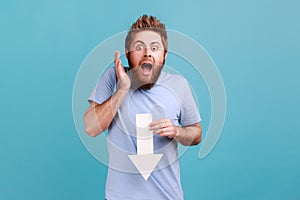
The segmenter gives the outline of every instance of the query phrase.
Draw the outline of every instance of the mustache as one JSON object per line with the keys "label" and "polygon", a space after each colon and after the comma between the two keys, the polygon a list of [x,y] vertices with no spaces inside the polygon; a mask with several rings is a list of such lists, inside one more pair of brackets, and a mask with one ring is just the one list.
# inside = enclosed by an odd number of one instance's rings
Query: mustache
{"label": "mustache", "polygon": [[151,62],[150,63],[154,62],[154,59],[150,58],[145,58],[141,60],[142,65],[144,63],[146,63],[149,62],[147,63]]}
{"label": "mustache", "polygon": [[[146,58],[142,59],[140,63],[145,62],[150,62],[154,63],[152,65],[160,65],[164,66],[165,64],[166,59],[164,58],[162,63],[157,63],[155,64],[155,60],[153,58],[149,57],[144,57]],[[138,66],[133,66],[132,60],[131,57],[131,52],[128,52],[128,56],[127,59],[130,70],[131,70],[135,67],[136,67]]]}

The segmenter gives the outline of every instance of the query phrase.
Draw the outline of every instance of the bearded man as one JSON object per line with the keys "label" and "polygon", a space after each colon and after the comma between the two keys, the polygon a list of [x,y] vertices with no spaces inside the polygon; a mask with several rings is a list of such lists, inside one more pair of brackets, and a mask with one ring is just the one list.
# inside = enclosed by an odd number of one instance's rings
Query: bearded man
{"label": "bearded man", "polygon": [[[109,156],[109,165],[106,183],[106,200],[141,200],[145,199],[162,200],[183,200],[183,193],[180,178],[180,171],[177,148],[178,142],[186,146],[197,145],[201,142],[202,129],[200,123],[201,118],[190,88],[187,81],[180,75],[162,72],[168,52],[168,41],[165,26],[154,16],[142,15],[130,28],[125,41],[125,51],[128,62],[129,68],[123,66],[120,57],[120,52],[116,51],[114,57],[114,67],[109,68],[100,79],[89,99],[90,105],[85,114],[84,121],[87,134],[94,137],[108,129],[107,139]],[[136,116],[140,114],[150,114],[152,120],[148,125],[148,129],[151,133],[151,142],[153,142],[153,153],[163,155],[152,173],[148,174],[147,178],[143,178],[128,156],[138,153],[139,148],[148,148],[138,144],[136,124],[137,120]]]}

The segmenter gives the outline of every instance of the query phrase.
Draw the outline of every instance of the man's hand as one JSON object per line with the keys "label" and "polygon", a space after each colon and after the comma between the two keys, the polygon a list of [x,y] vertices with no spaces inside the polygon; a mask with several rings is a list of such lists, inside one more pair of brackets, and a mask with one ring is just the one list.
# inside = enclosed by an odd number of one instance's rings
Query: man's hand
{"label": "man's hand", "polygon": [[176,140],[180,143],[186,146],[195,145],[199,144],[201,142],[202,130],[200,123],[196,123],[188,126],[185,126],[181,127],[173,125],[173,124],[170,119],[162,119],[153,122],[149,124],[149,129],[153,131],[154,131],[155,134],[159,134],[161,136],[166,136],[172,139],[172,138]]}
{"label": "man's hand", "polygon": [[116,51],[114,55],[114,62],[116,69],[116,73],[118,80],[119,89],[127,91],[129,90],[131,83],[130,78],[125,71],[124,67],[120,59],[120,52],[118,51]]}
{"label": "man's hand", "polygon": [[166,136],[170,138],[174,138],[176,136],[177,132],[177,131],[179,127],[172,124],[172,122],[168,119],[160,119],[162,120],[158,120],[151,123],[149,125],[150,130],[153,130],[155,133],[160,135],[161,136]]}
{"label": "man's hand", "polygon": [[114,117],[122,103],[127,94],[131,84],[130,78],[125,71],[120,59],[120,52],[116,50],[114,57],[114,62],[116,69],[116,73],[118,81],[118,88],[116,92],[109,98],[101,104],[94,102],[92,103],[85,113],[84,117],[85,129],[88,135],[94,137],[98,135],[107,129],[111,123]]}

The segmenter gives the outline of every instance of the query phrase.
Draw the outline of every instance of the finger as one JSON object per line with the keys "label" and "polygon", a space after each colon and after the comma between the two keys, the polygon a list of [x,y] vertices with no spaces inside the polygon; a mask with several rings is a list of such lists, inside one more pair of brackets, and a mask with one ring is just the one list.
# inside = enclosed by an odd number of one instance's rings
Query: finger
{"label": "finger", "polygon": [[114,62],[116,69],[118,80],[125,72],[125,70],[120,59],[120,52],[118,51],[116,51],[114,55]]}
{"label": "finger", "polygon": [[114,60],[116,60],[120,58],[120,51],[116,51],[114,55]]}
{"label": "finger", "polygon": [[116,51],[114,55],[114,63],[116,68],[118,68],[119,62],[120,52],[118,51]]}
{"label": "finger", "polygon": [[120,61],[120,52],[118,51],[116,51],[114,55],[114,61],[116,65],[118,65],[118,61]]}
{"label": "finger", "polygon": [[154,125],[149,126],[149,129],[152,130],[162,129],[163,128],[167,126],[162,123],[159,123]]}
{"label": "finger", "polygon": [[172,127],[166,127],[168,128],[163,128],[159,129],[156,131],[154,132],[157,134],[162,134],[166,132],[174,132],[174,128]]}
{"label": "finger", "polygon": [[120,59],[120,52],[118,51],[116,51],[114,55],[114,63],[117,69],[121,64],[122,67],[122,63]]}
{"label": "finger", "polygon": [[125,73],[124,67],[123,66],[121,62],[121,60],[116,60],[115,65],[117,72],[118,73],[122,74]]}
{"label": "finger", "polygon": [[174,132],[165,132],[161,134],[160,135],[160,136],[165,137],[174,138]]}
{"label": "finger", "polygon": [[154,127],[161,128],[162,123],[163,124],[167,125],[165,124],[168,124],[168,119],[163,119],[155,121],[154,121],[149,124],[150,127]]}

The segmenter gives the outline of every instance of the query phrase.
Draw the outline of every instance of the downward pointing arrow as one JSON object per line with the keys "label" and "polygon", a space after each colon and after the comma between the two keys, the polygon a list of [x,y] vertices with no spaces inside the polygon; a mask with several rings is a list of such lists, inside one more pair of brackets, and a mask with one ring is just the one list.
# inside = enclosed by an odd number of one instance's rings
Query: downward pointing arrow
{"label": "downward pointing arrow", "polygon": [[159,161],[161,159],[162,155],[163,154],[142,154],[138,155],[128,155],[129,157],[145,180],[146,181],[149,177]]}
{"label": "downward pointing arrow", "polygon": [[152,131],[150,131],[148,126],[152,121],[152,115],[150,114],[137,114],[136,117],[136,121],[137,143],[137,155],[128,155],[130,159],[138,170],[145,180],[146,181],[149,177],[156,166],[160,160],[163,154],[153,154],[153,135]]}

